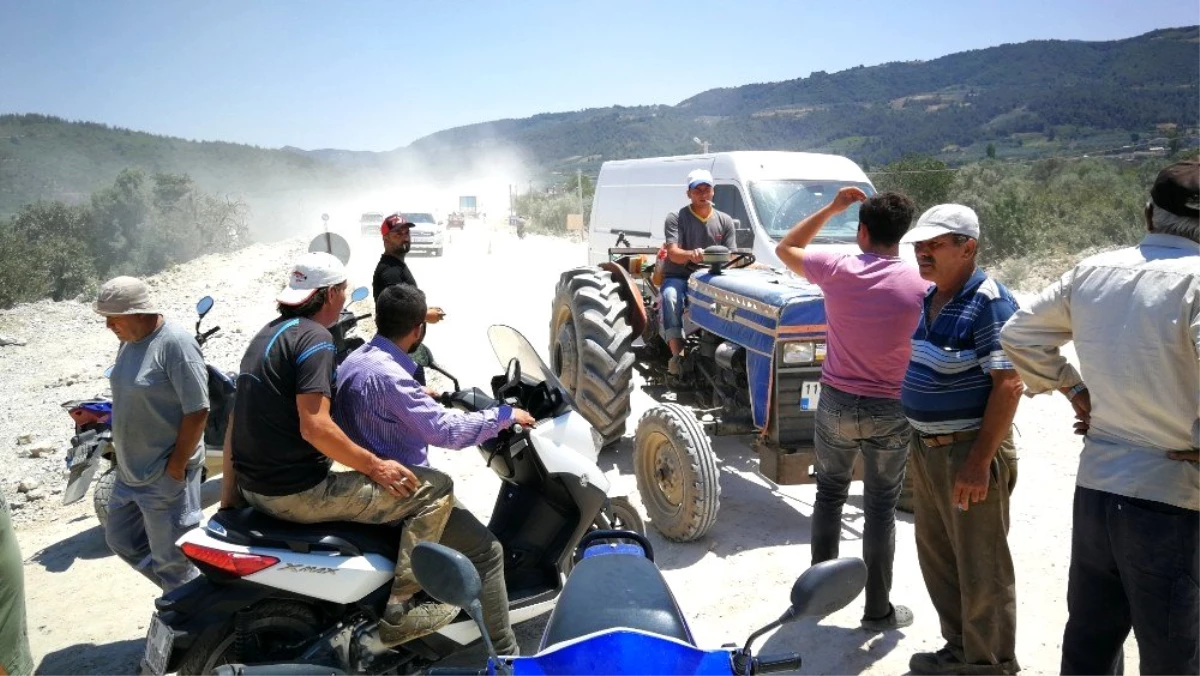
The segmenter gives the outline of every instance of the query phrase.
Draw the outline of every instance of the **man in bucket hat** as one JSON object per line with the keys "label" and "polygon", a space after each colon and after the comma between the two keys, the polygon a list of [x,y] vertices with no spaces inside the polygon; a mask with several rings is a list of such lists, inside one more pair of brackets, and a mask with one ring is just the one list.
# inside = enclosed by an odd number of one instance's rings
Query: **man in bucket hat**
{"label": "man in bucket hat", "polygon": [[106,326],[122,341],[110,376],[113,404],[112,427],[117,476],[109,503],[105,536],[110,549],[166,592],[196,578],[199,572],[175,545],[176,540],[200,521],[200,474],[204,456],[203,435],[209,409],[207,370],[197,342],[186,329],[165,319],[151,300],[146,283],[133,277],[116,277],[101,286],[93,310],[106,318]]}
{"label": "man in bucket hat", "polygon": [[965,205],[943,204],[928,209],[900,242],[913,244],[921,276],[934,284],[924,298],[922,315],[913,336],[911,355],[901,390],[901,402],[914,431],[910,443],[909,471],[913,473],[917,558],[946,641],[942,650],[913,654],[909,667],[914,674],[1015,674],[1020,668],[1015,657],[1016,621],[1015,576],[1007,540],[1010,497],[1017,478],[1017,461],[1012,436],[1012,424],[1020,399],[1022,382],[999,344],[999,331],[1018,306],[1010,291],[975,266],[980,230],[976,213]]}
{"label": "man in bucket hat", "polygon": [[[1074,496],[1071,556],[1067,597],[1069,616],[1064,634],[1061,674],[1123,674],[1123,644],[1132,627],[1138,642],[1142,674],[1200,674],[1200,600],[1197,593],[1200,561],[1200,369],[1200,164],[1192,160],[1166,167],[1155,180],[1145,212],[1148,233],[1137,246],[1099,254],[1081,262],[1010,319],[1000,336],[1030,395],[1058,390],[1070,400],[1076,416],[1075,430],[1084,437]],[[1058,350],[1073,340],[1080,367],[1077,371]]]}
{"label": "man in bucket hat", "polygon": [[[352,441],[330,416],[336,350],[327,327],[335,323],[346,300],[347,274],[340,260],[325,252],[309,252],[300,257],[290,271],[287,285],[277,297],[279,315],[253,338],[241,363],[233,418],[229,426],[222,507],[234,506],[240,497],[259,510],[282,519],[304,523],[336,521],[382,524],[405,522],[389,602],[379,626],[379,640],[392,646],[436,631],[457,616],[458,608],[435,602],[422,595],[410,567],[410,554],[419,540],[439,541],[453,508],[452,479],[429,468],[405,466],[394,460],[382,458]],[[331,472],[334,460],[356,471]]]}

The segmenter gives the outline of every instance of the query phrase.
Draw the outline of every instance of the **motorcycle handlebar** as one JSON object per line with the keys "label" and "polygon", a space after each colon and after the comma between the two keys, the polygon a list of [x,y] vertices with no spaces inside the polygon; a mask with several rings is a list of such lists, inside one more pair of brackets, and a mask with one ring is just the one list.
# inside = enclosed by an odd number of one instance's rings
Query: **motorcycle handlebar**
{"label": "motorcycle handlebar", "polygon": [[782,671],[796,671],[800,669],[802,665],[802,659],[799,653],[792,652],[773,655],[769,655],[753,658],[753,661],[750,674],[758,674]]}

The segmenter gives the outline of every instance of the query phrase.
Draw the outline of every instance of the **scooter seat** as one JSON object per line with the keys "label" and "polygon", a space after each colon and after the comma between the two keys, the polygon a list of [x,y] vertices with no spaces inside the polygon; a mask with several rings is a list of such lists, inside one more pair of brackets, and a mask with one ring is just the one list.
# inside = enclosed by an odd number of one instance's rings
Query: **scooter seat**
{"label": "scooter seat", "polygon": [[336,551],[347,556],[357,556],[369,553],[381,554],[394,560],[398,553],[402,526],[366,524],[339,521],[305,524],[282,520],[251,508],[220,510],[211,518],[208,533],[214,537],[239,545],[288,549],[295,552],[306,553],[312,551]]}
{"label": "scooter seat", "polygon": [[635,629],[680,640],[695,645],[674,597],[661,573],[653,563],[644,557],[629,555],[606,555],[586,558],[579,562],[567,579],[545,631],[541,648],[601,631],[617,628]]}

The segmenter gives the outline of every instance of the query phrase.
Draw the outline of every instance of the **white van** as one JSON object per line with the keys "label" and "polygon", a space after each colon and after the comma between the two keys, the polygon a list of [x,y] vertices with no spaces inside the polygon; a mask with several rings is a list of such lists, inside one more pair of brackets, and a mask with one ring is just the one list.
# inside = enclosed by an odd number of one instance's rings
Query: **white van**
{"label": "white van", "polygon": [[[707,169],[714,175],[714,206],[738,221],[737,248],[752,250],[758,262],[780,269],[784,267],[774,252],[778,240],[796,223],[830,202],[841,187],[855,185],[871,196],[877,192],[861,168],[845,157],[824,154],[774,151],[741,151],[604,162],[599,173],[590,220],[588,264],[595,265],[609,261],[608,250],[615,247],[658,247],[663,243],[665,217],[688,205],[686,177],[693,169]],[[857,252],[858,204],[828,222],[813,243]],[[911,246],[906,253],[905,258],[912,258]]]}

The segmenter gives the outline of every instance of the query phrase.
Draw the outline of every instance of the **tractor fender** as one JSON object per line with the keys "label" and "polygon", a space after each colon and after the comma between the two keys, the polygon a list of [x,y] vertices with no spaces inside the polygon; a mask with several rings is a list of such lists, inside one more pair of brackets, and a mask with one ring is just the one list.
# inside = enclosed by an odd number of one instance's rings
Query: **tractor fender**
{"label": "tractor fender", "polygon": [[610,272],[614,281],[618,283],[618,295],[625,303],[629,313],[626,318],[635,337],[643,335],[647,322],[647,315],[642,296],[634,280],[627,270],[613,262],[606,262],[599,265],[600,269]]}

